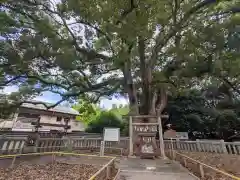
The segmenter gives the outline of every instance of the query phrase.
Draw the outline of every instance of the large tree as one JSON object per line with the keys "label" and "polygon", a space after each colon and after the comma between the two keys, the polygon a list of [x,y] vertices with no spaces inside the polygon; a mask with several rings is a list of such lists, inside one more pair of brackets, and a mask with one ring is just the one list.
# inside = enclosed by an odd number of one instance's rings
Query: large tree
{"label": "large tree", "polygon": [[212,62],[230,57],[237,63],[237,55],[233,47],[229,48],[225,45],[229,37],[236,32],[236,26],[239,22],[238,9],[239,4],[237,0],[228,1],[206,0],[159,0],[131,0],[117,1],[113,0],[97,1],[86,0],[82,1],[74,0],[63,1],[43,0],[6,0],[1,3],[0,21],[2,26],[0,30],[2,38],[0,45],[1,67],[0,71],[1,75],[1,88],[10,85],[19,85],[19,92],[11,94],[10,98],[18,103],[27,102],[33,97],[45,91],[49,91],[59,94],[63,97],[56,105],[66,100],[70,100],[81,95],[87,95],[92,97],[96,100],[105,95],[109,96],[115,93],[127,94],[130,103],[131,113],[152,114],[161,113],[167,102],[167,93],[172,86],[180,90],[202,83],[201,79],[207,72],[208,78],[212,76],[223,79],[224,74],[217,71],[212,71],[215,67],[226,68],[231,66]]}

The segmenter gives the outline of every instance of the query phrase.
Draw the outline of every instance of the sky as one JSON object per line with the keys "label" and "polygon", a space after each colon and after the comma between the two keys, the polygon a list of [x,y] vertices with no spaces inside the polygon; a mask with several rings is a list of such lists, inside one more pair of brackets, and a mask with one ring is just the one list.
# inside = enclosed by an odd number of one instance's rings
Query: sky
{"label": "sky", "polygon": [[[100,102],[100,107],[106,109],[110,109],[114,103],[115,104],[118,106],[122,104],[123,105],[124,105],[128,104],[127,100],[123,97],[118,97],[120,98],[110,98],[112,99],[102,98],[102,100]],[[61,96],[57,94],[55,94],[49,91],[50,92],[44,92],[43,95],[37,97],[33,100],[41,101],[44,102],[55,103],[61,99]],[[16,86],[8,86],[3,89],[2,93],[7,94],[9,94],[18,90],[18,87]]]}

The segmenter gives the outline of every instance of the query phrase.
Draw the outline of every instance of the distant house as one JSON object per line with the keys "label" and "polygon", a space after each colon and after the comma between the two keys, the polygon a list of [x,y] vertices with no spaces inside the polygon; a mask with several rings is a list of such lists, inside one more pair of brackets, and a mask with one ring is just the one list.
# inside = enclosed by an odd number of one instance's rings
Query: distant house
{"label": "distant house", "polygon": [[[70,125],[70,130],[69,128],[68,132],[77,131],[84,131],[85,127],[83,123],[79,121],[76,121],[76,116],[79,115],[78,111],[68,107],[58,106],[55,107],[51,109],[46,109],[46,107],[45,106],[40,104],[37,105],[25,103],[19,107],[18,112],[14,113],[12,117],[8,119],[5,119],[0,122],[0,128],[3,129],[8,129],[14,131],[34,131],[34,126],[30,123],[35,122],[36,122],[39,118],[41,123],[49,123],[54,125],[57,124],[65,124],[66,121],[68,121],[68,125]],[[54,130],[63,131],[64,129],[63,127],[45,126],[44,126],[40,128],[39,127],[39,131],[47,131]]]}

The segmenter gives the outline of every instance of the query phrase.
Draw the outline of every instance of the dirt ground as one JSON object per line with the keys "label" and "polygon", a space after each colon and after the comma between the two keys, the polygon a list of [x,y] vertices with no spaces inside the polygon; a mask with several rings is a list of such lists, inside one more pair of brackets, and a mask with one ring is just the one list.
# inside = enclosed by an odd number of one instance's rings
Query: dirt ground
{"label": "dirt ground", "polygon": [[[191,152],[181,151],[180,153],[184,154],[194,159],[199,161],[216,168],[224,171],[235,176],[240,177],[240,156],[238,155],[220,154],[214,153],[196,152]],[[210,178],[214,177],[215,178],[220,180],[221,179],[229,179],[225,176],[222,176],[219,174],[212,171],[207,171],[205,168],[205,170],[209,177]],[[194,165],[192,163],[192,169],[195,169]]]}
{"label": "dirt ground", "polygon": [[[90,156],[74,156],[64,155],[60,156],[44,155],[39,156],[24,156],[16,158],[13,166],[12,167],[13,158],[4,159],[0,159],[0,180],[87,180],[93,175],[107,163],[108,163],[110,159],[106,158]],[[112,171],[112,176],[115,176],[118,170],[113,168]]]}
{"label": "dirt ground", "polygon": [[53,164],[51,163],[43,165],[44,164],[23,164],[16,167],[12,169],[10,168],[1,168],[0,171],[0,180],[53,180],[77,180],[75,179],[81,180],[85,180],[89,179],[92,175],[98,171],[98,168],[92,165],[80,164],[82,165],[76,164],[55,163]]}

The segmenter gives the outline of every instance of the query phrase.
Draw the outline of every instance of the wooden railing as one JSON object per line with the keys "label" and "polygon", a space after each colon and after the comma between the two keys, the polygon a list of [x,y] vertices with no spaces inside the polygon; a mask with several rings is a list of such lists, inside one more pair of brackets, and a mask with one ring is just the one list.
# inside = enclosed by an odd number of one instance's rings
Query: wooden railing
{"label": "wooden railing", "polygon": [[[90,149],[94,149],[100,152],[101,142],[104,139],[100,138],[70,138],[71,144],[73,150]],[[121,154],[122,156],[124,148],[125,149],[128,149],[129,143],[129,139],[127,138],[121,138],[119,142],[105,142],[105,149],[110,151],[111,150],[117,150],[120,156]]]}
{"label": "wooden railing", "polygon": [[223,140],[213,141],[209,140],[203,141],[205,140],[189,141],[171,140],[165,140],[165,148],[168,149],[180,150],[184,151],[193,152],[203,152],[222,153],[235,154],[240,155],[240,142],[224,142]]}
{"label": "wooden railing", "polygon": [[[65,151],[88,150],[93,150],[93,148],[95,152],[100,152],[100,150],[102,138],[88,138],[74,137],[52,138],[39,138],[31,145],[27,144],[28,137],[24,136],[17,137],[15,136],[0,136],[0,154],[12,154],[16,153],[17,154],[23,152],[23,153],[38,152],[44,152],[61,151]],[[129,143],[129,139],[127,138],[120,138],[122,139],[118,142],[105,142],[105,147],[106,151],[117,151],[119,155],[122,155],[124,150],[128,149]]]}
{"label": "wooden railing", "polygon": [[98,171],[90,178],[88,179],[91,180],[104,180],[112,178],[114,176],[115,168],[115,162],[113,162],[117,159],[115,158],[114,158],[111,160]]}
{"label": "wooden railing", "polygon": [[180,153],[173,150],[174,151],[168,151],[168,156],[174,160],[178,161],[185,167],[191,170],[191,171],[202,179],[207,179],[213,176],[217,178],[214,179],[221,179],[228,180],[226,179],[240,180],[240,177],[237,177],[228,173],[211,166],[194,159],[185,155]]}
{"label": "wooden railing", "polygon": [[25,143],[27,139],[27,137],[9,137],[1,136],[0,139],[0,153],[3,154],[17,154],[22,153],[23,148],[25,147]]}
{"label": "wooden railing", "polygon": [[[73,137],[64,137],[62,138],[39,138],[35,144],[33,152],[44,152],[49,151],[68,150],[94,149],[99,152],[100,152],[102,138],[95,138]],[[240,142],[224,142],[223,140],[217,141],[204,141],[200,140],[194,141],[184,141],[168,140],[164,140],[165,149],[167,150],[171,149],[175,150],[193,152],[200,152],[223,153],[240,155]],[[7,153],[9,154],[22,152],[24,148],[25,149],[32,151],[33,147],[27,147],[27,136],[0,136],[0,153]],[[122,155],[124,150],[129,150],[129,137],[121,137],[119,142],[105,142],[105,149],[108,150],[115,149],[113,150],[118,150],[119,154]]]}

